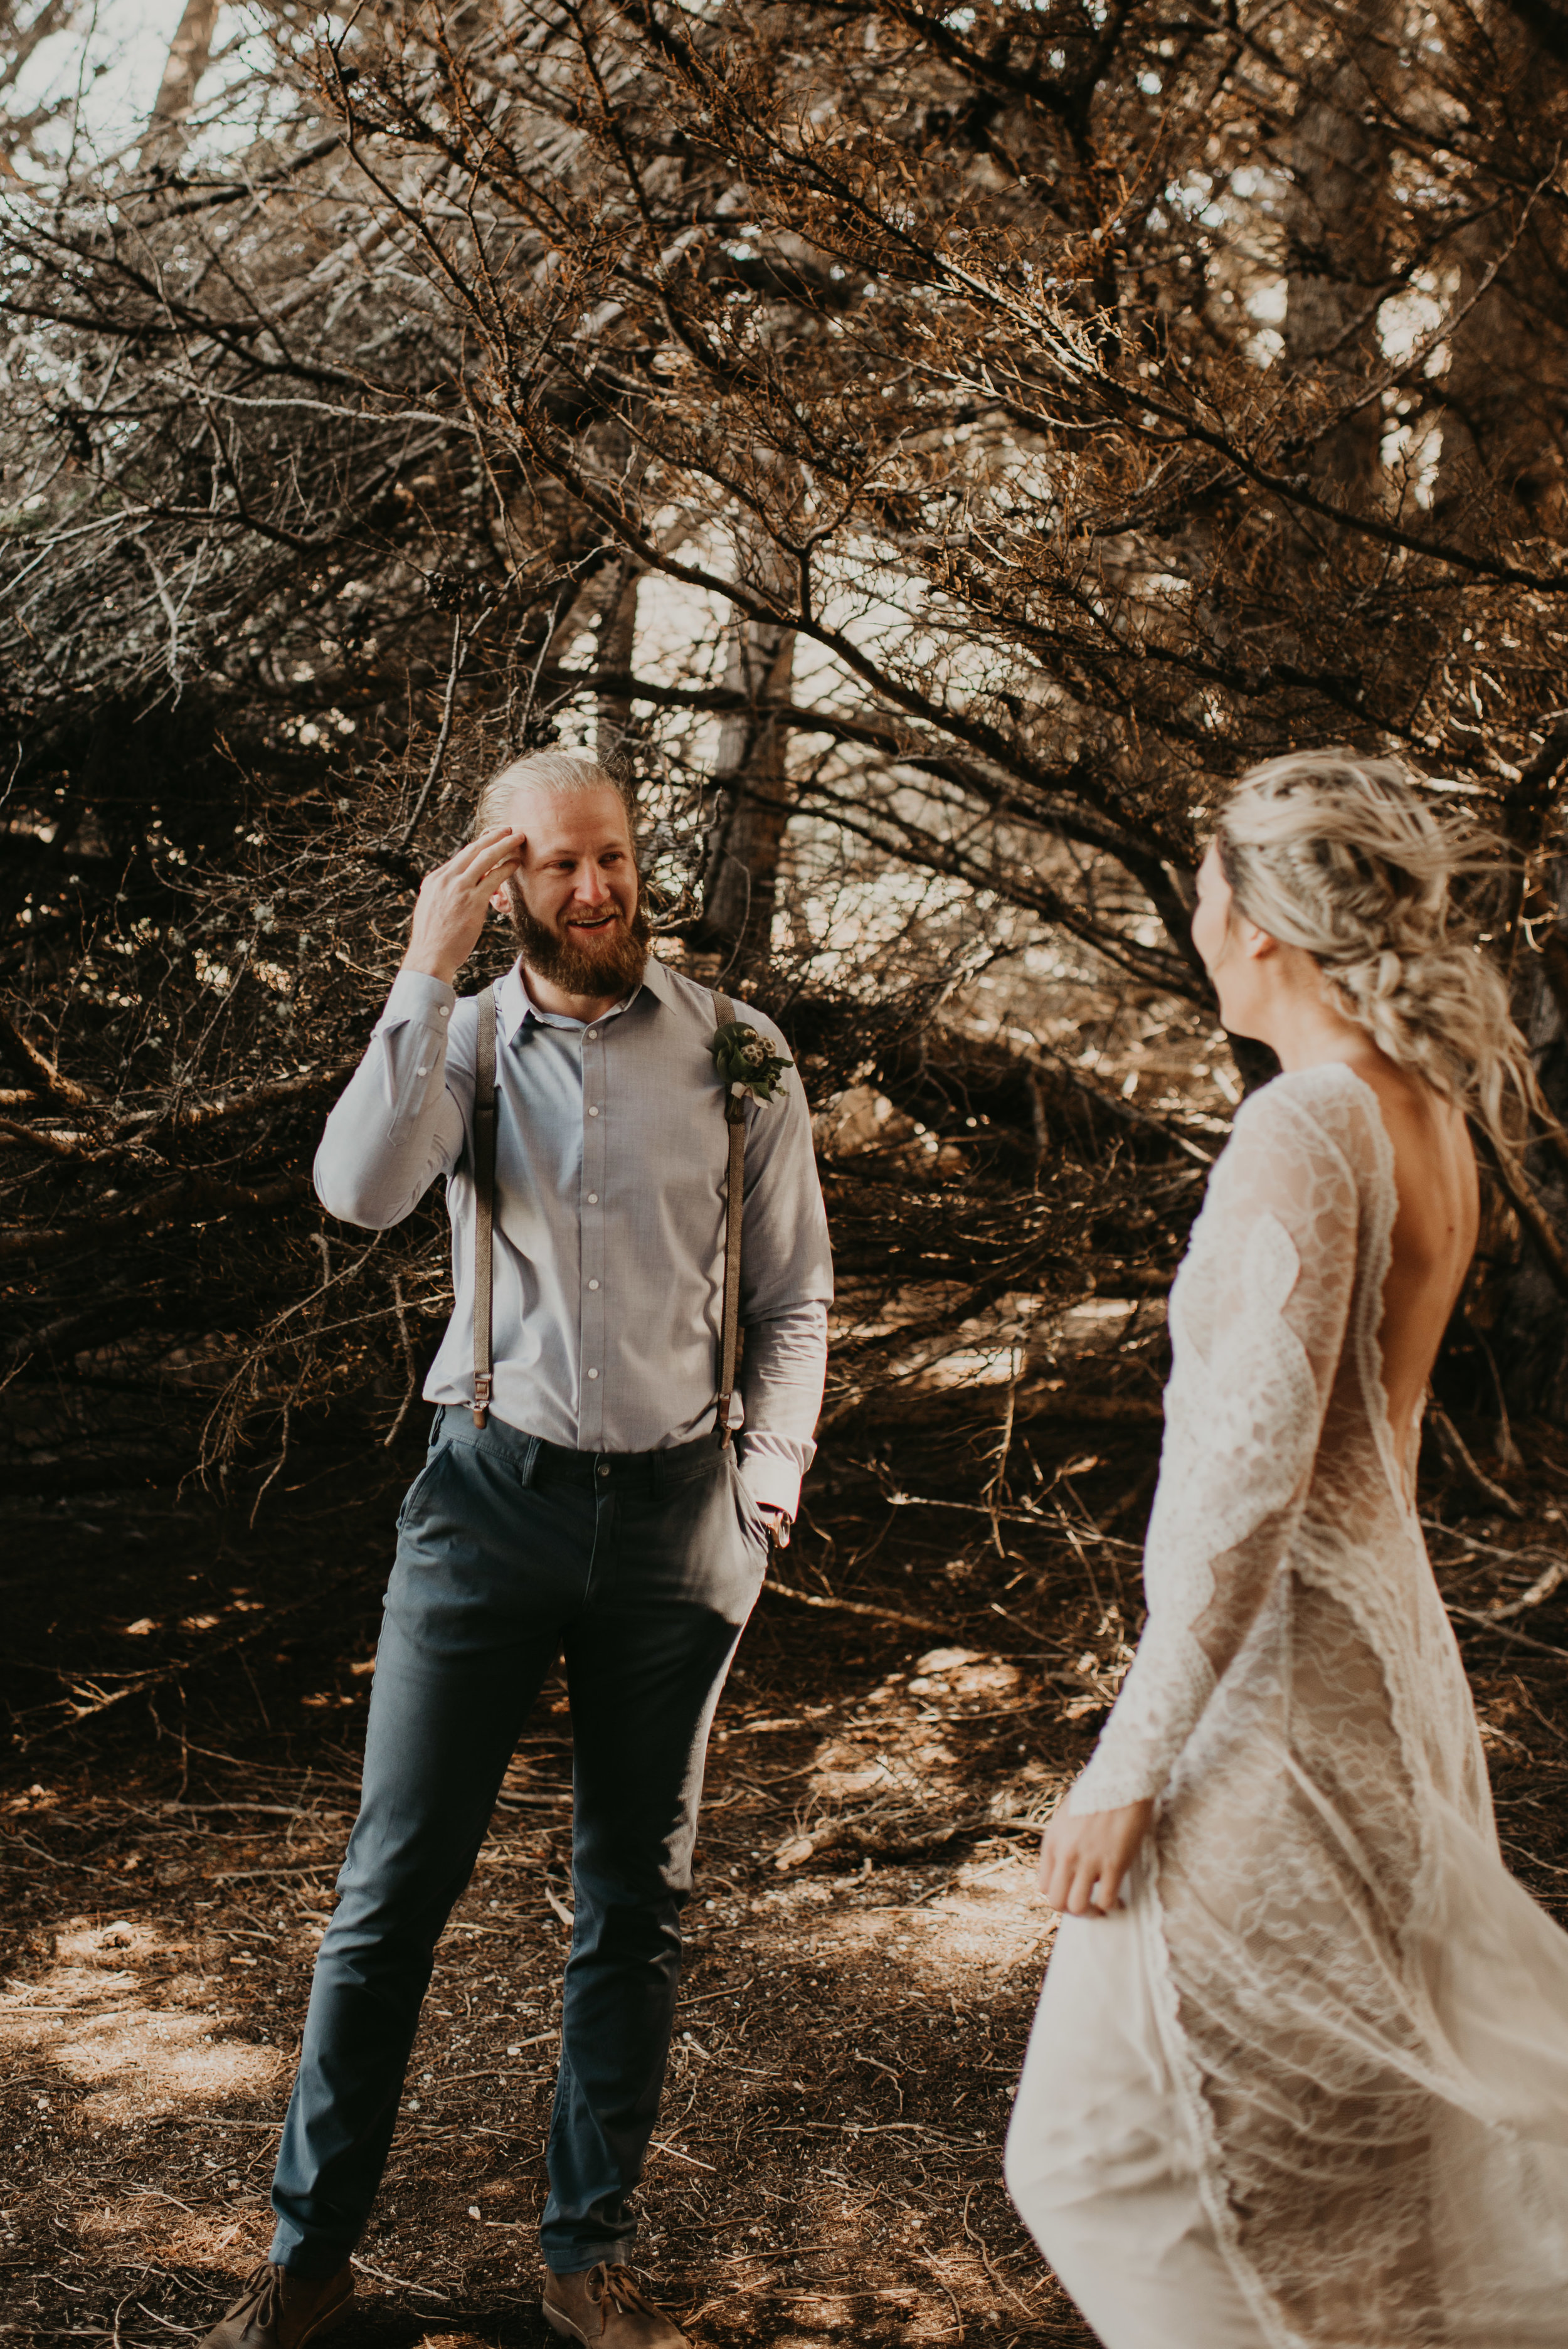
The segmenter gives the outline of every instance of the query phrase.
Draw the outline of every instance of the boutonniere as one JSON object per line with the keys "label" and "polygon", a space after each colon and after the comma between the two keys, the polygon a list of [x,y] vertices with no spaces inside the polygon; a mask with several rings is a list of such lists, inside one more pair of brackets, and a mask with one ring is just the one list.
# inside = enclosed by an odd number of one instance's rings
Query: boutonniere
{"label": "boutonniere", "polygon": [[715,1030],[710,1047],[717,1071],[728,1093],[735,1097],[749,1092],[758,1102],[769,1102],[775,1096],[781,1080],[794,1063],[774,1051],[767,1038],[755,1028],[735,1019]]}

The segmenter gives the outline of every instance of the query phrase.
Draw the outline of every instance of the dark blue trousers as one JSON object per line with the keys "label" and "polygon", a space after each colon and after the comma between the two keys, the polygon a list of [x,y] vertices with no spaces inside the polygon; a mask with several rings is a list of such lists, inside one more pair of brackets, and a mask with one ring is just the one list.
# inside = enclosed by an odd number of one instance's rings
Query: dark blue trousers
{"label": "dark blue trousers", "polygon": [[735,1466],[711,1438],[646,1455],[564,1454],[495,1421],[477,1431],[466,1409],[438,1413],[428,1459],[405,1502],[377,1653],[359,1812],[338,1881],[339,1902],[317,1957],[298,2074],[287,2113],[271,2200],[278,2221],[270,2257],[300,2276],[322,2278],[343,2266],[365,2229],[395,2128],[404,2076],[438,1934],[469,1878],[501,1780],[545,1675],[563,1653],[573,1723],[575,1921],[564,1978],[562,2045],[547,2155],[550,2190],[541,2232],[547,2266],[562,2274],[627,2258],[635,2223],[629,2211],[660,2099],[677,1990],[680,1911],[688,1894],[707,1740],[722,1683],[767,1568],[767,1529]]}

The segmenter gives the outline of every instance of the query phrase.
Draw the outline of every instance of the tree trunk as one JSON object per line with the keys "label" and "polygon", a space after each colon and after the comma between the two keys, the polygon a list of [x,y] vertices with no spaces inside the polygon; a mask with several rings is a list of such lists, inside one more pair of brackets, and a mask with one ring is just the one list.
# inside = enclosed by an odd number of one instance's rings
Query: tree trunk
{"label": "tree trunk", "polygon": [[[1386,264],[1388,144],[1375,114],[1387,55],[1388,0],[1368,0],[1345,18],[1343,38],[1306,82],[1287,146],[1292,184],[1284,208],[1288,294],[1284,336],[1286,358],[1293,374],[1316,378],[1326,411],[1356,394],[1379,362],[1377,305]],[[1375,403],[1359,409],[1315,443],[1308,466],[1325,487],[1351,498],[1374,491],[1379,472],[1382,416]]]}
{"label": "tree trunk", "polygon": [[140,167],[144,176],[153,171],[170,172],[175,169],[187,145],[189,119],[199,84],[209,65],[221,0],[189,0],[171,42],[160,86],[150,117],[148,132],[140,151]]}
{"label": "tree trunk", "polygon": [[769,964],[777,898],[779,861],[791,808],[785,762],[787,731],[776,724],[765,705],[789,697],[791,679],[795,634],[783,623],[737,623],[727,647],[726,686],[747,696],[747,706],[727,717],[722,729],[715,777],[715,814],[705,880],[703,916],[689,943],[693,956],[716,959],[712,973],[719,981],[756,978]]}
{"label": "tree trunk", "polygon": [[[1568,1308],[1530,1238],[1509,1216],[1497,1216],[1502,1225],[1498,1245],[1484,1257],[1470,1319],[1491,1347],[1493,1375],[1499,1380],[1511,1417],[1540,1416],[1561,1425],[1568,1423]],[[1514,1003],[1546,1100],[1560,1123],[1568,1114],[1568,856],[1549,858],[1542,882],[1556,918],[1535,947],[1526,947],[1521,957]],[[1568,1233],[1568,1170],[1550,1142],[1539,1141],[1526,1154],[1525,1169],[1540,1204],[1559,1233]]]}
{"label": "tree trunk", "polygon": [[[1536,561],[1543,541],[1560,541],[1564,517],[1564,423],[1568,414],[1568,346],[1559,291],[1568,247],[1553,207],[1525,208],[1522,194],[1511,205],[1491,207],[1456,239],[1460,268],[1448,368],[1442,383],[1442,446],[1434,495],[1434,520],[1441,533]],[[1542,746],[1504,796],[1501,827],[1518,863],[1504,929],[1512,951],[1512,1005],[1553,1116],[1568,1118],[1568,856],[1563,855],[1559,775],[1568,759],[1568,730],[1558,710],[1542,709]],[[1506,1208],[1495,1207],[1498,1244],[1481,1256],[1470,1319],[1486,1340],[1510,1413],[1568,1423],[1568,1310],[1536,1247]],[[1560,114],[1568,63],[1514,8],[1494,4],[1480,15],[1489,97],[1512,148]],[[1527,1154],[1526,1169],[1542,1206],[1560,1234],[1568,1235],[1568,1174],[1552,1143],[1539,1141]],[[1542,178],[1542,158],[1515,150],[1511,180],[1522,191]],[[1528,880],[1534,883],[1528,930],[1519,925]]]}
{"label": "tree trunk", "polygon": [[[628,676],[633,672],[640,573],[628,558],[619,566],[602,609],[597,667],[609,677]],[[602,763],[627,754],[633,728],[633,710],[631,698],[619,690],[601,694],[596,704],[595,753]]]}
{"label": "tree trunk", "polygon": [[[1568,76],[1568,54],[1553,52],[1510,6],[1495,4],[1482,13],[1491,99],[1507,127],[1516,197],[1509,204],[1490,206],[1455,236],[1453,249],[1460,266],[1449,364],[1442,384],[1442,449],[1434,504],[1442,534],[1506,542],[1562,534],[1565,508],[1564,425],[1568,413],[1568,352],[1561,291],[1568,248],[1557,206],[1542,201],[1527,205],[1525,196],[1554,166],[1548,125],[1561,119]],[[1541,125],[1540,152],[1518,151],[1518,130]]]}

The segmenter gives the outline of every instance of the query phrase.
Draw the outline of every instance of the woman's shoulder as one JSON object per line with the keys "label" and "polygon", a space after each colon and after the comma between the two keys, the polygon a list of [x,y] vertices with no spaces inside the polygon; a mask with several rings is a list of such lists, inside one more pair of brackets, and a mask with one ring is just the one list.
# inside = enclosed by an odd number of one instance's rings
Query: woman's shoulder
{"label": "woman's shoulder", "polygon": [[1326,1061],[1304,1069],[1282,1072],[1248,1094],[1233,1121],[1233,1135],[1318,1136],[1343,1152],[1356,1151],[1382,1126],[1377,1094],[1367,1080],[1346,1062]]}
{"label": "woman's shoulder", "polygon": [[1220,1162],[1232,1182],[1274,1174],[1306,1174],[1336,1189],[1362,1191],[1387,1169],[1388,1144],[1376,1092],[1352,1067],[1334,1061],[1280,1074],[1252,1092],[1235,1113],[1231,1141]]}
{"label": "woman's shoulder", "polygon": [[1315,1282],[1348,1248],[1353,1261],[1357,1237],[1377,1186],[1377,1159],[1367,1116],[1376,1119],[1376,1101],[1354,1071],[1336,1062],[1281,1074],[1252,1092],[1235,1113],[1231,1140],[1216,1163],[1194,1236],[1194,1249],[1259,1303],[1279,1303],[1293,1290],[1305,1266]]}

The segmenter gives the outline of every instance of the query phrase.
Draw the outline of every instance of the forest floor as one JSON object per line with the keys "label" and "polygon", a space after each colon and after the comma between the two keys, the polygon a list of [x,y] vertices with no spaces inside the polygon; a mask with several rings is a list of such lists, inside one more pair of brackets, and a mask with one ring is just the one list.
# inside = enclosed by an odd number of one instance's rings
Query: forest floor
{"label": "forest floor", "polygon": [[[1059,1421],[1032,1426],[1009,1455],[1010,1492],[994,1516],[982,1501],[990,1433],[829,1443],[808,1491],[808,1518],[747,1633],[714,1735],[675,2058],[642,2202],[644,2274],[702,2345],[995,2342],[1090,2349],[1091,2338],[1024,2237],[1001,2185],[1001,2144],[1051,1930],[1030,1889],[1038,1825],[1088,1751],[1139,1623],[1138,1560],[1158,1425]],[[410,1464],[333,1461],[248,1516],[193,1492],[8,1504],[8,1693],[15,1738],[0,1780],[0,1863],[5,1868],[0,2129],[2,2331],[19,2341],[103,2341],[133,2349],[197,2337],[268,2242],[267,2182],[311,1973],[347,1829],[397,1490]],[[516,1760],[479,1867],[440,1948],[383,2197],[358,2262],[361,2298],[335,2337],[346,2349],[542,2345],[535,2226],[569,1916],[570,1719],[560,1685],[548,1690]],[[1501,1470],[1520,1517],[1434,1461],[1422,1495],[1434,1557],[1472,1673],[1511,1864],[1560,1915],[1568,1891],[1568,1583],[1558,1585],[1568,1478],[1562,1439],[1523,1430],[1528,1469]]]}

